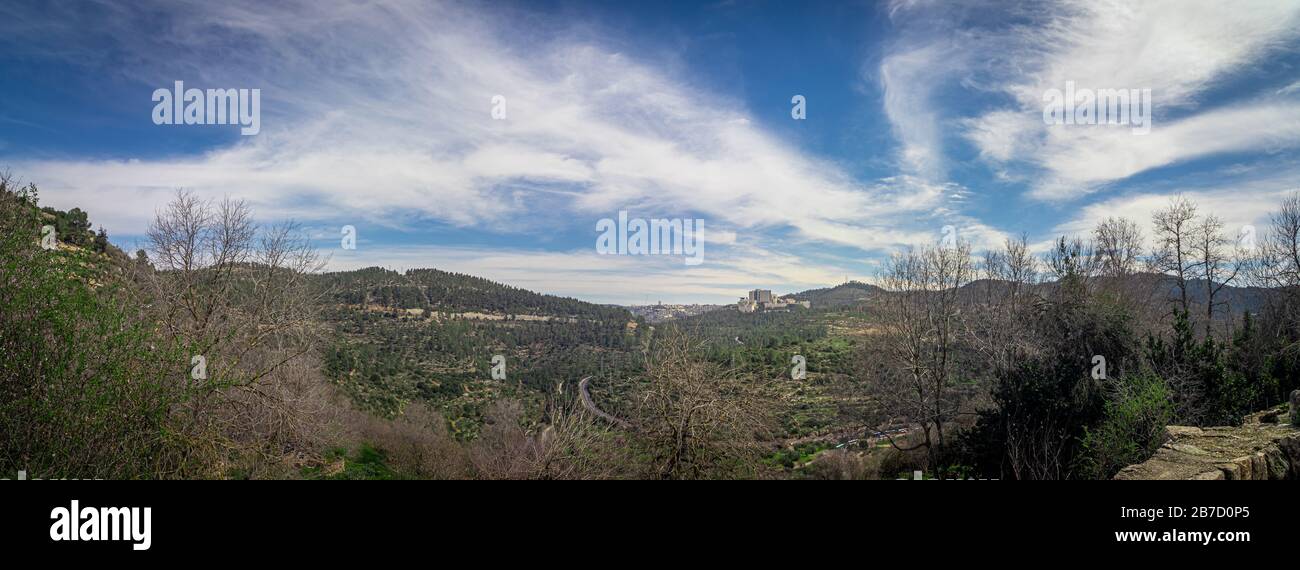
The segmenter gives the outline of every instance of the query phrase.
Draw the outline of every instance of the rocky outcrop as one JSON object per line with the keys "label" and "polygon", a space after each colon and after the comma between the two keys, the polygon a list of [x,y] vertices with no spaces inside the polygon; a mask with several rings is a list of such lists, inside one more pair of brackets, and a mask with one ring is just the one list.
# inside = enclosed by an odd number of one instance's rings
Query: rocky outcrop
{"label": "rocky outcrop", "polygon": [[1167,442],[1148,461],[1123,468],[1114,479],[1162,479],[1255,480],[1300,479],[1300,430],[1292,423],[1290,407],[1285,405],[1248,416],[1242,426],[1201,428],[1181,426],[1167,426]]}

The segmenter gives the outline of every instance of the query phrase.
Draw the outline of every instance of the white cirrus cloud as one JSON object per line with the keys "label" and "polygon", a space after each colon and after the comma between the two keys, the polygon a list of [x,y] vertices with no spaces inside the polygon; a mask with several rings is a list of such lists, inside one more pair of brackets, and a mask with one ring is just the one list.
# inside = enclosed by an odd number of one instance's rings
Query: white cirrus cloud
{"label": "white cirrus cloud", "polygon": [[[836,165],[804,153],[761,128],[740,104],[721,94],[702,93],[661,66],[620,53],[592,33],[570,34],[564,23],[515,17],[505,9],[469,11],[459,4],[393,1],[320,5],[316,2],[194,2],[115,5],[93,15],[94,24],[131,65],[113,71],[149,85],[169,86],[178,78],[193,87],[219,86],[262,89],[262,133],[201,154],[136,160],[61,159],[20,161],[12,166],[47,187],[55,203],[93,205],[95,214],[115,234],[138,234],[173,187],[187,187],[206,197],[230,194],[249,199],[262,215],[317,220],[344,217],[400,228],[428,220],[489,232],[542,232],[558,223],[581,227],[624,208],[642,216],[705,217],[720,231],[792,229],[800,239],[872,249],[892,247],[910,232],[926,232],[951,199],[941,186],[910,177],[862,185]],[[97,59],[77,41],[90,18],[69,13],[67,19],[11,29],[43,57]],[[507,120],[493,120],[490,111],[496,94],[506,98]],[[145,20],[167,22],[152,34],[134,33]],[[0,13],[26,23],[33,15],[11,6]],[[150,104],[141,104],[141,121],[147,121]]]}
{"label": "white cirrus cloud", "polygon": [[[1046,200],[1067,200],[1094,192],[1107,184],[1146,171],[1199,158],[1227,153],[1272,151],[1300,146],[1300,102],[1275,97],[1276,91],[1205,107],[1206,94],[1240,76],[1268,54],[1293,46],[1300,35],[1300,3],[1255,1],[1227,3],[1197,0],[1130,2],[1059,0],[1043,12],[1050,15],[1022,31],[1006,48],[1014,72],[1006,76],[1005,93],[1015,100],[1013,106],[994,109],[966,122],[966,135],[986,159],[996,163],[1021,162],[1037,175],[1030,195]],[[1044,91],[1064,88],[1069,81],[1080,89],[1150,89],[1156,114],[1149,135],[1134,135],[1128,126],[1045,125],[1042,119]]]}
{"label": "white cirrus cloud", "polygon": [[[945,133],[953,126],[1002,177],[1028,181],[1030,197],[1059,202],[1083,196],[1142,172],[1214,155],[1292,149],[1300,145],[1300,112],[1291,86],[1264,85],[1258,92],[1212,98],[1274,54],[1293,53],[1300,38],[1300,3],[1263,0],[1224,2],[1213,0],[1052,0],[1045,2],[997,4],[969,1],[898,0],[889,4],[889,14],[898,31],[895,51],[883,58],[880,66],[885,88],[885,111],[902,143],[903,164],[944,165]],[[1150,135],[1134,135],[1127,126],[1046,125],[1042,118],[1045,90],[1064,90],[1068,81],[1080,89],[1151,89],[1156,116]],[[952,97],[936,102],[937,91],[959,85],[969,106],[945,105]]]}

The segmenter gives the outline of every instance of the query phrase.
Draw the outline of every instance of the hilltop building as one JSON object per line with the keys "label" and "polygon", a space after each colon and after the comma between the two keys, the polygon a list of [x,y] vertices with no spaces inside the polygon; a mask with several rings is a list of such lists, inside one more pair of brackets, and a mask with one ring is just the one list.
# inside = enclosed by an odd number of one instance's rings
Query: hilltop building
{"label": "hilltop building", "polygon": [[746,298],[741,298],[737,304],[738,311],[744,313],[750,313],[762,310],[785,310],[792,306],[801,306],[805,308],[810,308],[810,302],[775,296],[771,290],[756,289],[749,292]]}

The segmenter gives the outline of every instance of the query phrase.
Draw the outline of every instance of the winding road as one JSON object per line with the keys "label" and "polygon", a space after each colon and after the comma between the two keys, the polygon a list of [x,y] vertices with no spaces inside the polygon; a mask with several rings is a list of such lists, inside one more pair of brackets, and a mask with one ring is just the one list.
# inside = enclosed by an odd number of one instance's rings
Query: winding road
{"label": "winding road", "polygon": [[595,404],[589,393],[589,381],[593,378],[589,376],[581,379],[579,385],[581,397],[585,408],[599,417],[623,429],[631,429],[631,424],[599,409]]}

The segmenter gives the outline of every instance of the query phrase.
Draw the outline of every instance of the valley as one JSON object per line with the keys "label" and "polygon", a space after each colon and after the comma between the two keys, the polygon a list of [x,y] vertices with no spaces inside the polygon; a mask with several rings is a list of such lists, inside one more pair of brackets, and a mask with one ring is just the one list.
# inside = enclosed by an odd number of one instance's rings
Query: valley
{"label": "valley", "polygon": [[[155,224],[151,247],[130,257],[90,228],[85,212],[36,208],[34,188],[4,189],[7,224],[17,230],[2,253],[27,273],[9,273],[8,315],[46,315],[5,320],[16,365],[35,369],[63,394],[58,400],[29,395],[9,400],[15,421],[32,413],[67,414],[50,429],[73,431],[27,440],[15,449],[72,444],[89,459],[105,452],[83,437],[85,422],[143,436],[139,448],[118,462],[62,461],[47,469],[131,477],[296,478],[895,478],[920,471],[939,478],[1106,478],[1155,454],[1166,439],[1166,424],[1234,425],[1249,413],[1285,400],[1300,378],[1300,363],[1287,351],[1294,286],[1241,286],[1111,264],[1108,254],[1062,238],[1055,249],[1034,258],[1016,241],[977,264],[967,246],[915,250],[896,256],[877,280],[793,292],[751,291],[736,305],[611,306],[536,292],[475,276],[436,269],[326,271],[311,244],[285,225],[259,243],[241,228],[252,215],[241,202],[202,202],[181,191]],[[1048,430],[1067,459],[1044,461],[1022,430]],[[42,248],[38,232],[50,223],[66,232],[56,248]],[[76,368],[39,368],[50,350],[68,354]],[[210,254],[186,244],[225,235],[246,235],[242,243],[209,242]],[[127,422],[108,410],[137,408],[145,426]],[[87,385],[106,391],[90,399],[68,397]],[[35,386],[11,375],[8,388],[21,394]],[[212,224],[187,238],[185,218]]]}

